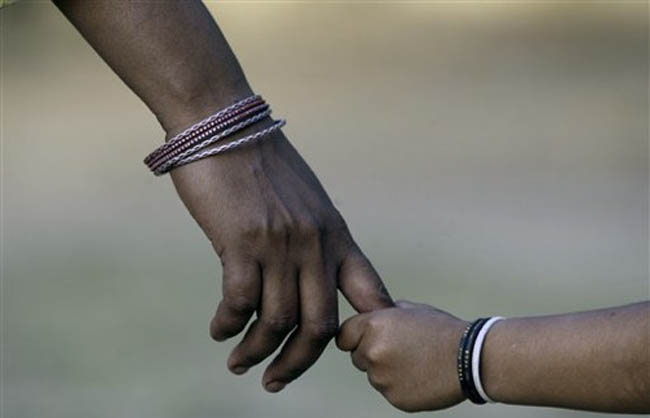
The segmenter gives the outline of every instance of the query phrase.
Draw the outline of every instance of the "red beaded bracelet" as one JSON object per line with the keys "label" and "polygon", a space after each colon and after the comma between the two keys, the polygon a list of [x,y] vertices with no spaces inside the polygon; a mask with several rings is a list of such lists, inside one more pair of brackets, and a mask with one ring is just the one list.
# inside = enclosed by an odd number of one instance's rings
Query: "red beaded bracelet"
{"label": "red beaded bracelet", "polygon": [[159,156],[147,163],[150,169],[154,170],[166,162],[178,155],[186,151],[202,141],[226,129],[255,115],[259,114],[268,110],[269,106],[264,103],[237,114],[235,114],[231,117],[226,119],[224,118],[221,122],[214,125],[208,125],[206,130],[197,131],[198,136],[183,138],[181,143],[177,146],[161,153]]}
{"label": "red beaded bracelet", "polygon": [[232,105],[193,125],[189,128],[178,134],[148,155],[144,160],[145,164],[150,165],[157,159],[168,152],[182,146],[187,142],[204,132],[219,124],[235,115],[242,113],[251,108],[265,103],[261,97],[256,95],[239,101]]}
{"label": "red beaded bracelet", "polygon": [[286,122],[283,120],[275,122],[272,126],[219,146],[205,150],[208,147],[235,133],[268,117],[272,113],[269,106],[258,94],[241,100],[223,109],[186,129],[152,152],[144,159],[144,163],[157,175],[162,175],[179,166],[204,158],[225,152],[267,136],[282,127]]}

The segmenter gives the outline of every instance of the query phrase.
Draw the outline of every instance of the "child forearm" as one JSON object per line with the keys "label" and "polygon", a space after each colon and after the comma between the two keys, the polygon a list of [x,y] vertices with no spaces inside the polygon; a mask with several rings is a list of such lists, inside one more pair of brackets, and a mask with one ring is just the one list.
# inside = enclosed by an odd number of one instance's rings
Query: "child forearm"
{"label": "child forearm", "polygon": [[483,349],[483,378],[487,393],[496,401],[513,404],[552,406],[614,412],[650,412],[650,303],[641,303],[622,307],[574,314],[532,318],[512,319],[498,323],[491,329]]}
{"label": "child forearm", "polygon": [[[513,319],[498,322],[489,330],[482,348],[480,372],[483,387],[490,400],[512,404],[562,407],[607,412],[650,413],[650,302],[584,313],[535,318]],[[436,410],[454,405],[465,399],[467,387],[460,383],[459,375],[466,370],[457,361],[461,336],[469,323],[427,305],[398,302],[397,307],[354,316],[342,325],[337,341],[340,349],[351,352],[353,364],[368,375],[370,382],[395,406],[406,411]]]}

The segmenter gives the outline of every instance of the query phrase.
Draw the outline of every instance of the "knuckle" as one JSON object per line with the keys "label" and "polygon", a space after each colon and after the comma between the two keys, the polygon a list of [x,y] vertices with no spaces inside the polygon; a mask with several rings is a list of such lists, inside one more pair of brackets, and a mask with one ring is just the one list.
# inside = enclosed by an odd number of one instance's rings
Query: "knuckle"
{"label": "knuckle", "polygon": [[383,330],[385,326],[385,319],[378,315],[374,315],[368,319],[367,324],[367,329],[374,334],[381,333]]}
{"label": "knuckle", "polygon": [[386,356],[387,352],[387,348],[386,348],[385,344],[379,342],[374,344],[368,348],[365,354],[368,361],[372,364],[376,364],[382,362]]}
{"label": "knuckle", "polygon": [[240,231],[240,235],[243,240],[243,245],[250,245],[251,243],[268,242],[286,242],[294,228],[289,220],[284,218],[271,221],[259,220],[251,221],[244,225]]}
{"label": "knuckle", "polygon": [[326,342],[333,338],[337,334],[338,330],[338,321],[326,321],[320,322],[311,322],[305,326],[305,331],[310,339],[315,341],[322,342]]}
{"label": "knuckle", "polygon": [[321,236],[323,231],[322,227],[313,219],[309,217],[304,216],[297,219],[295,225],[296,232],[298,236],[305,240],[311,240],[317,238]]}
{"label": "knuckle", "polygon": [[267,223],[257,220],[250,220],[241,227],[240,233],[241,237],[247,240],[255,240],[259,238],[263,235],[268,228]]}
{"label": "knuckle", "polygon": [[282,221],[274,223],[270,226],[266,232],[269,238],[275,241],[286,241],[292,229],[289,223]]}
{"label": "knuckle", "polygon": [[276,334],[285,334],[291,331],[295,327],[296,323],[296,317],[293,315],[280,315],[266,318],[262,317],[260,320],[263,327]]}
{"label": "knuckle", "polygon": [[255,301],[247,296],[241,295],[234,295],[224,300],[228,308],[236,313],[248,313],[254,311],[257,307]]}

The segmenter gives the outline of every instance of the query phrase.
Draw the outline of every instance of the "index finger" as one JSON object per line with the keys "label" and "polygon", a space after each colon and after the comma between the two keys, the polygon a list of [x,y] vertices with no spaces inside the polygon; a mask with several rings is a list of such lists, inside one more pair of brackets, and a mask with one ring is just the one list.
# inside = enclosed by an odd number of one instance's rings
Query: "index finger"
{"label": "index finger", "polygon": [[386,308],[393,307],[394,303],[382,281],[372,265],[361,251],[357,247],[347,254],[340,269],[338,278],[339,282],[339,287],[346,298],[357,312],[361,313]]}

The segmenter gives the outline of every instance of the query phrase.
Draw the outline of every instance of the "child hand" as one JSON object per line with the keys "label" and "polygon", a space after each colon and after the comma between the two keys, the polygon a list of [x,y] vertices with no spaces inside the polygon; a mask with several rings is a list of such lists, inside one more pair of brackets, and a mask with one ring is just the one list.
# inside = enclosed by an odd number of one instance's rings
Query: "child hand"
{"label": "child hand", "polygon": [[457,374],[457,356],[459,342],[467,323],[447,313],[426,305],[407,302],[397,302],[398,307],[379,310],[354,316],[343,323],[337,339],[337,345],[341,350],[350,351],[353,364],[359,369],[366,372],[371,385],[381,393],[395,407],[408,412],[443,409],[454,405],[464,400]]}

